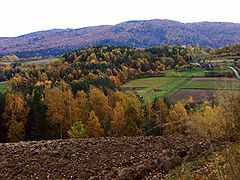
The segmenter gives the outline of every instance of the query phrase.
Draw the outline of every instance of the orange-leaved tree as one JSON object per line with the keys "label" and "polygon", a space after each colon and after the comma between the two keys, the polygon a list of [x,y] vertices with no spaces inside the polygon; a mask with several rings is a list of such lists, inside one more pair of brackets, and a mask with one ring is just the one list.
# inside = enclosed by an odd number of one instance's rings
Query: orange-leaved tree
{"label": "orange-leaved tree", "polygon": [[111,127],[112,135],[117,137],[125,135],[124,134],[125,127],[126,123],[125,112],[123,105],[124,104],[122,104],[118,102],[117,101],[116,106],[113,111],[113,121],[111,121]]}
{"label": "orange-leaved tree", "polygon": [[104,131],[101,127],[98,117],[95,115],[94,111],[91,111],[89,116],[89,120],[87,124],[87,130],[89,137],[93,137],[95,138],[99,137],[104,136]]}
{"label": "orange-leaved tree", "polygon": [[109,122],[109,119],[111,111],[111,107],[109,106],[108,97],[99,89],[93,86],[90,86],[89,99],[89,104],[91,108],[95,113],[98,118],[100,123],[102,128],[103,127],[105,131],[106,133],[107,131],[107,126]]}

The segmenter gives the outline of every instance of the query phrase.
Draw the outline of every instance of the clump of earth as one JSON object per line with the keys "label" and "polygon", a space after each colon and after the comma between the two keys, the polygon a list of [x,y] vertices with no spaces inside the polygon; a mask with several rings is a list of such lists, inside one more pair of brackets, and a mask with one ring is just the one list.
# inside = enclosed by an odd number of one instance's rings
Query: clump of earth
{"label": "clump of earth", "polygon": [[188,136],[178,135],[176,136],[140,137],[102,138],[51,140],[0,144],[0,179],[153,179],[162,175],[179,165],[184,161],[190,161],[206,155],[211,154],[213,149],[215,150],[223,148],[226,142],[223,138],[208,139],[200,136]]}

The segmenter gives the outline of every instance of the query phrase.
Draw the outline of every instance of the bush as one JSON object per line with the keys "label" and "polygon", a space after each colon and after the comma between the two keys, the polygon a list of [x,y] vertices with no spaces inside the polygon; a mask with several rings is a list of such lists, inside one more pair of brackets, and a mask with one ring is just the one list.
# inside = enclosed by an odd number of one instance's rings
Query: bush
{"label": "bush", "polygon": [[9,128],[8,137],[10,141],[10,142],[14,142],[23,141],[25,138],[25,133],[24,124],[21,122],[14,121]]}
{"label": "bush", "polygon": [[74,138],[88,138],[88,135],[83,123],[81,121],[77,121],[77,123],[76,121],[72,127],[72,128],[73,129],[68,131],[69,137]]}
{"label": "bush", "polygon": [[173,70],[173,72],[171,72],[171,74],[174,78],[176,75],[176,74]]}

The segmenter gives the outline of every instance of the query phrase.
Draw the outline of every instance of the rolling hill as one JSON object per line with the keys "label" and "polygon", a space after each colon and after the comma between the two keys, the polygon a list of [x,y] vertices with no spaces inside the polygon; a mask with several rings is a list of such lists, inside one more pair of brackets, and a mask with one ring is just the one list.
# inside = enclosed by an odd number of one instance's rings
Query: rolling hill
{"label": "rolling hill", "polygon": [[20,57],[43,56],[52,56],[61,55],[72,50],[92,45],[97,45],[101,44],[106,45],[126,45],[141,48],[167,44],[175,45],[173,44],[189,45],[195,46],[198,42],[201,47],[211,46],[209,47],[218,48],[228,44],[232,44],[240,42],[240,24],[235,23],[213,22],[189,23],[184,23],[168,20],[148,20],[146,21],[131,21],[125,22],[115,25],[108,25],[82,28],[78,29],[51,29],[53,30],[35,32],[17,37],[0,38],[0,56],[14,53],[15,54]]}

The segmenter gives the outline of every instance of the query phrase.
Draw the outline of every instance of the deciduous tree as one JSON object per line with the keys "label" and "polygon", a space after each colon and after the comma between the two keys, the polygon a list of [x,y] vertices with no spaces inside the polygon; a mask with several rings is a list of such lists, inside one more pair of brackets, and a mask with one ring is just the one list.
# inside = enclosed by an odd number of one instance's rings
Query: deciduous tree
{"label": "deciduous tree", "polygon": [[125,135],[124,134],[124,132],[126,124],[125,113],[124,109],[123,104],[122,104],[118,102],[117,101],[116,106],[113,111],[113,121],[111,123],[111,129],[113,136],[117,136],[117,137]]}
{"label": "deciduous tree", "polygon": [[108,129],[107,128],[109,121],[109,117],[111,112],[111,108],[109,105],[107,96],[105,96],[103,92],[99,89],[95,87],[91,86],[90,88],[89,97],[89,104],[91,108],[95,113],[98,118],[100,123],[102,128],[103,127],[105,131],[106,133]]}
{"label": "deciduous tree", "polygon": [[60,139],[67,136],[67,132],[72,126],[74,121],[78,120],[77,119],[74,115],[74,111],[76,110],[75,101],[73,98],[73,94],[72,94],[71,90],[63,90],[63,92],[61,87],[53,87],[55,88],[50,88],[46,89],[45,94],[45,103],[48,107],[47,112],[47,120],[52,126],[56,126],[55,127],[54,129],[55,133],[53,132],[49,133],[54,135],[55,137],[58,133],[60,135]]}
{"label": "deciduous tree", "polygon": [[11,124],[9,128],[8,137],[10,142],[14,142],[23,141],[25,138],[25,128],[23,122],[19,122],[15,121],[12,123]]}
{"label": "deciduous tree", "polygon": [[188,119],[188,115],[183,103],[179,102],[178,102],[175,106],[170,109],[169,114],[167,118],[167,122],[169,125],[167,127],[171,134],[174,133],[178,133],[182,134],[186,133],[186,124]]}
{"label": "deciduous tree", "polygon": [[94,111],[91,111],[90,113],[89,120],[87,126],[87,130],[89,137],[93,137],[96,138],[104,135],[104,131],[101,127],[98,117],[95,115]]}

